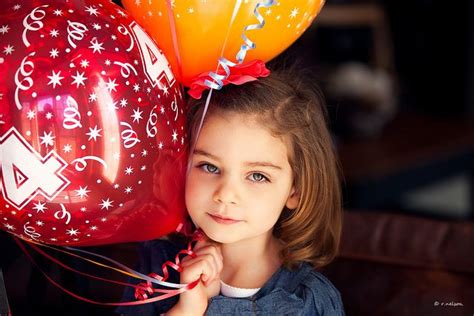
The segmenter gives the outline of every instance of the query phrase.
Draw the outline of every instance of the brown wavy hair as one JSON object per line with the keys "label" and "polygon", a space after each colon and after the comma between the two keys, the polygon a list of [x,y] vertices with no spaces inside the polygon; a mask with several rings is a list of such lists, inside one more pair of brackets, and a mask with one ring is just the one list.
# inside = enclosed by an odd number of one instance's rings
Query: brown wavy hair
{"label": "brown wavy hair", "polygon": [[[293,210],[284,208],[281,215],[274,228],[273,234],[284,244],[280,254],[284,266],[291,269],[296,267],[302,262],[309,262],[316,268],[320,268],[333,260],[338,251],[342,222],[341,191],[339,177],[339,166],[327,126],[327,113],[320,90],[300,72],[296,72],[294,67],[283,70],[273,70],[269,77],[239,86],[231,85],[213,93],[207,114],[208,117],[216,110],[242,114],[257,115],[257,119],[275,136],[285,141],[289,152],[289,163],[292,168],[295,188],[300,198],[297,208]],[[201,119],[205,100],[204,96],[201,100],[191,99],[188,105],[188,133],[191,139],[195,139],[197,128]]]}

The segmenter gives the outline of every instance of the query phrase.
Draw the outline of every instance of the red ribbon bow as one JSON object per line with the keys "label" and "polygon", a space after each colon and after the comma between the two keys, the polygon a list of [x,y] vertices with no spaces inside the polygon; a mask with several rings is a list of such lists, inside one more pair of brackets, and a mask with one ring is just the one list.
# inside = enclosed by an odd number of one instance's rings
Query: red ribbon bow
{"label": "red ribbon bow", "polygon": [[[234,67],[230,67],[230,74],[227,78],[223,80],[223,84],[226,85],[230,83],[237,85],[241,85],[245,83],[257,80],[260,77],[266,77],[270,74],[270,70],[267,69],[264,62],[260,60],[254,60],[246,63],[238,64]],[[209,72],[205,72],[193,78],[189,89],[188,94],[195,99],[200,99],[202,95],[203,91],[210,89],[205,83],[205,79],[212,81],[214,80],[209,76]],[[220,75],[225,75],[225,71],[221,68],[216,72]]]}

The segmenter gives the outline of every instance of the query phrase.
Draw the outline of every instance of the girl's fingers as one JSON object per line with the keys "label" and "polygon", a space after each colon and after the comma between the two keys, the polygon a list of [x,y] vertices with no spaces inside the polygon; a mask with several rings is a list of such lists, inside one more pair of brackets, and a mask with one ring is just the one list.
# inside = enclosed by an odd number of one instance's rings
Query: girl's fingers
{"label": "girl's fingers", "polygon": [[219,273],[220,273],[223,267],[223,258],[221,252],[220,247],[212,246],[213,245],[199,249],[199,250],[195,252],[198,257],[204,255],[210,255],[213,261],[214,265]]}
{"label": "girl's fingers", "polygon": [[207,282],[212,279],[214,279],[219,272],[212,259],[212,255],[203,255],[196,258],[191,259],[186,262],[182,263],[183,270],[181,273],[181,278],[183,282],[188,283],[200,278],[205,282]]}
{"label": "girl's fingers", "polygon": [[196,254],[195,258],[188,256],[183,259],[182,264],[183,270],[181,274],[183,280],[181,281],[188,283],[193,281],[200,277],[206,286],[216,279],[218,280],[223,267],[223,259],[219,244],[212,241],[206,236],[204,234],[203,239],[197,241],[192,251]]}

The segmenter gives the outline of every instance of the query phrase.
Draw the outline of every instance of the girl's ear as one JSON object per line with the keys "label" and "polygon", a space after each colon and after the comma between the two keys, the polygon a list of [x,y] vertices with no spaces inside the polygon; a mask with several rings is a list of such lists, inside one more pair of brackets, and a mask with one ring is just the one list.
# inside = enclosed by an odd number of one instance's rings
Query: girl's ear
{"label": "girl's ear", "polygon": [[300,196],[298,192],[297,193],[294,187],[293,187],[289,196],[286,202],[285,206],[289,209],[296,209],[298,205],[300,198]]}

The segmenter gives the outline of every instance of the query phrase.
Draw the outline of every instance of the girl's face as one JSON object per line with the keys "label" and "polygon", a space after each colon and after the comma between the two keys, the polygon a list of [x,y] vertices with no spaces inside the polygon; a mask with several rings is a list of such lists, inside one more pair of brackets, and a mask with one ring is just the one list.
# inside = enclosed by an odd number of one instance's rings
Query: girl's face
{"label": "girl's face", "polygon": [[257,238],[266,238],[271,236],[273,227],[277,221],[285,205],[291,209],[296,208],[298,199],[293,189],[292,170],[289,163],[287,147],[282,140],[271,135],[269,131],[261,126],[252,116],[232,113],[218,112],[207,117],[197,142],[186,184],[186,205],[189,213],[193,220],[212,240],[223,243],[230,243]]}

